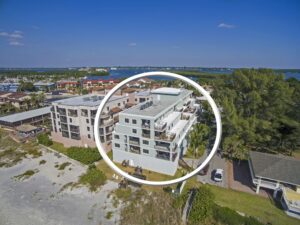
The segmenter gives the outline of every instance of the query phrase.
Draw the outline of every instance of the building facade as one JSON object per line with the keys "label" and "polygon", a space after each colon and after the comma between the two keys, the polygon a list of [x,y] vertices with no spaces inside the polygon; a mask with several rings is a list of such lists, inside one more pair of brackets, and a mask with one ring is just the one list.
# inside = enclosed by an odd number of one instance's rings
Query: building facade
{"label": "building facade", "polygon": [[151,97],[147,100],[120,113],[119,116],[119,121],[116,125],[113,134],[112,148],[114,161],[120,163],[127,160],[131,166],[141,166],[142,168],[170,175],[174,175],[177,169],[179,159],[187,151],[188,133],[193,124],[197,121],[196,115],[197,109],[194,104],[194,100],[192,96],[192,92],[184,89],[166,88],[161,88],[151,91]]}
{"label": "building facade", "polygon": [[[76,97],[65,99],[53,102],[51,108],[52,130],[51,135],[53,140],[62,143],[67,147],[73,146],[90,147],[95,147],[94,128],[95,115],[100,104],[104,97],[104,95],[84,95]],[[110,143],[115,122],[118,122],[118,115],[126,106],[128,97],[124,96],[113,96],[107,103],[101,115],[99,128],[101,142],[107,147]]]}

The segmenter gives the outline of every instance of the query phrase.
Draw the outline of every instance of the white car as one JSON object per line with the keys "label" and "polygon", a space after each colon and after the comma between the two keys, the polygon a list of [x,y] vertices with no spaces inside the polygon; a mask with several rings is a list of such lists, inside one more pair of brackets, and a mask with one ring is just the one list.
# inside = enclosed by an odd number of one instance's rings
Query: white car
{"label": "white car", "polygon": [[218,182],[222,182],[223,178],[223,174],[224,170],[222,169],[216,169],[213,177],[214,181]]}

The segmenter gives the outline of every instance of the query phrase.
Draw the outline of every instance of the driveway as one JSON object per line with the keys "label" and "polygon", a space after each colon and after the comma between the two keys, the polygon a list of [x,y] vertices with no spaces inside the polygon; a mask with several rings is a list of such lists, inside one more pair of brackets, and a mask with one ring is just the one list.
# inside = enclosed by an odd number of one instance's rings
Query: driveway
{"label": "driveway", "polygon": [[[217,154],[216,153],[209,163],[209,169],[207,175],[202,176],[198,175],[197,176],[197,180],[202,183],[206,183],[222,187],[228,188],[228,172],[227,174],[228,169],[227,162],[225,159],[221,158],[221,156]],[[212,178],[213,174],[215,169],[220,169],[218,168],[223,169],[224,173],[223,174],[223,181],[221,182],[215,182]],[[191,166],[191,167],[196,168],[196,165],[200,165],[201,162],[203,162],[206,156],[203,156],[198,160],[186,158],[184,158],[184,161]]]}

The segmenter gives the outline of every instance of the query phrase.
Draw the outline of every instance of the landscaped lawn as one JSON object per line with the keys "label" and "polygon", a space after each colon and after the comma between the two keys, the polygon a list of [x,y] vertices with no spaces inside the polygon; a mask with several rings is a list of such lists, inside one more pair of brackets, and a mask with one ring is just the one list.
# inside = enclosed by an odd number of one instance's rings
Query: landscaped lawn
{"label": "landscaped lawn", "polygon": [[67,155],[67,147],[66,149],[62,143],[54,142],[53,140],[53,144],[50,146],[49,147],[57,151],[66,155]]}
{"label": "landscaped lawn", "polygon": [[211,190],[215,195],[215,202],[219,205],[228,207],[239,212],[245,213],[246,215],[255,217],[259,220],[265,223],[269,222],[273,225],[296,225],[300,224],[299,220],[292,218],[286,215],[284,211],[276,207],[272,201],[272,200],[251,194],[222,188],[215,186],[210,185]]}

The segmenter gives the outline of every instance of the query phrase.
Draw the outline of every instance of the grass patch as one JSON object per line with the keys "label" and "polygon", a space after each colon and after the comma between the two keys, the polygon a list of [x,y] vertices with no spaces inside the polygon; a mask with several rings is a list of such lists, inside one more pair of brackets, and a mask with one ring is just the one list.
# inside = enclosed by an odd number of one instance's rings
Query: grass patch
{"label": "grass patch", "polygon": [[210,186],[210,190],[211,189],[215,196],[215,201],[218,205],[232,209],[246,214],[247,216],[256,218],[260,221],[264,223],[270,223],[274,225],[288,224],[291,225],[299,225],[299,220],[290,217],[285,214],[285,212],[275,206],[273,202],[269,199],[264,198],[259,196],[237,191],[226,189],[215,186]]}
{"label": "grass patch", "polygon": [[105,184],[107,178],[106,177],[104,173],[96,168],[89,168],[86,173],[80,176],[79,180],[79,184],[81,184],[88,185],[90,190],[91,191],[95,191],[100,187]]}
{"label": "grass patch", "polygon": [[34,169],[36,170],[28,170],[26,171],[22,174],[18,175],[13,178],[15,178],[19,180],[24,180],[29,178],[39,171],[40,170]]}
{"label": "grass patch", "polygon": [[69,162],[66,162],[62,163],[62,164],[58,166],[58,170],[63,170],[68,166],[72,164]]}
{"label": "grass patch", "polygon": [[82,163],[88,165],[100,160],[101,158],[101,156],[97,149],[98,148],[91,148],[75,147],[65,148],[63,144],[55,142],[53,142],[53,143],[50,147],[55,150],[68,156],[69,157]]}
{"label": "grass patch", "polygon": [[46,160],[41,160],[39,163],[39,165],[42,165],[46,163]]}
{"label": "grass patch", "polygon": [[110,210],[108,213],[107,211],[105,218],[109,220],[112,218],[113,214],[112,210],[111,212]]}

